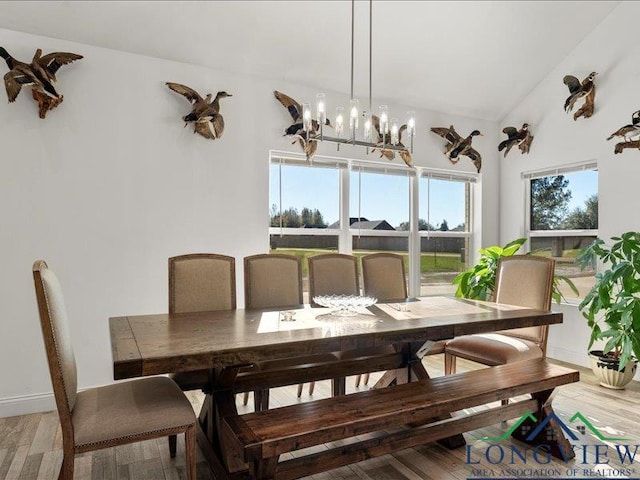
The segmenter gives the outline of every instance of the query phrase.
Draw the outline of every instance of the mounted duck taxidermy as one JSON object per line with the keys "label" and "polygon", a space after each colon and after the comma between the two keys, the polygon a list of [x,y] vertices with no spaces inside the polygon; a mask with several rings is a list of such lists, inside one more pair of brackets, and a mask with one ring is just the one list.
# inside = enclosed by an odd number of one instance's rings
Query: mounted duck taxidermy
{"label": "mounted duck taxidermy", "polygon": [[224,131],[224,120],[222,116],[219,112],[220,108],[220,99],[233,96],[225,91],[219,91],[212,101],[212,94],[207,94],[205,98],[201,97],[194,89],[181,84],[166,81],[166,85],[173,91],[183,96],[192,104],[192,108],[191,112],[182,117],[186,127],[188,123],[194,122],[194,134],[197,133],[208,139],[217,139],[221,137]]}
{"label": "mounted duck taxidermy", "polygon": [[575,76],[567,75],[563,78],[563,82],[568,86],[570,93],[565,102],[564,108],[566,112],[571,112],[576,102],[580,99],[584,98],[584,103],[575,113],[573,117],[575,122],[581,116],[588,118],[592,116],[594,112],[595,90],[594,77],[599,74],[596,72],[592,72],[581,83]]}
{"label": "mounted duck taxidermy", "polygon": [[616,144],[614,150],[616,154],[620,153],[627,148],[636,148],[640,149],[640,139],[633,139],[640,135],[640,109],[632,114],[632,123],[624,126],[612,133],[606,140],[610,140],[616,137],[621,137],[625,140]]}
{"label": "mounted duck taxidermy", "polygon": [[0,56],[5,59],[9,72],[4,75],[4,81],[8,99],[10,103],[15,101],[23,86],[32,88],[32,97],[38,102],[40,118],[44,119],[47,112],[62,103],[64,97],[55,90],[56,74],[61,66],[83,58],[82,55],[65,52],[55,52],[42,56],[42,49],[37,49],[30,64],[18,60],[11,56],[4,47],[0,47]]}
{"label": "mounted duck taxidermy", "polygon": [[517,146],[523,154],[529,153],[531,143],[534,137],[530,133],[528,124],[524,123],[519,131],[514,127],[506,127],[503,129],[503,133],[507,134],[508,138],[500,143],[498,147],[499,152],[504,150],[504,157],[506,157],[512,147]]}
{"label": "mounted duck taxidermy", "polygon": [[[294,139],[292,144],[298,142],[302,148],[308,161],[313,157],[317,149],[317,140],[311,138],[317,134],[320,128],[319,122],[315,119],[310,120],[311,126],[309,132],[306,132],[303,127],[303,110],[301,104],[289,96],[279,91],[274,91],[274,96],[287,110],[292,120],[294,122],[284,129],[283,136],[290,136]],[[328,118],[324,121],[326,126],[332,127]]]}
{"label": "mounted duck taxidermy", "polygon": [[380,131],[380,121],[378,116],[372,115],[371,117],[372,125],[377,135],[376,144],[376,148],[372,148],[370,152],[379,151],[380,153],[380,157],[384,157],[391,161],[395,159],[395,150],[385,148],[386,145],[403,148],[398,152],[401,158],[408,167],[413,167],[412,155],[402,142],[402,133],[407,130],[407,123],[400,126],[397,132],[397,136],[390,131],[384,134]]}
{"label": "mounted duck taxidermy", "polygon": [[480,173],[482,162],[482,157],[471,145],[474,136],[482,135],[479,130],[474,130],[466,137],[461,137],[455,130],[452,124],[449,128],[443,127],[435,127],[431,128],[432,132],[447,140],[444,153],[450,161],[454,164],[458,163],[460,156],[467,156],[474,164],[478,173]]}

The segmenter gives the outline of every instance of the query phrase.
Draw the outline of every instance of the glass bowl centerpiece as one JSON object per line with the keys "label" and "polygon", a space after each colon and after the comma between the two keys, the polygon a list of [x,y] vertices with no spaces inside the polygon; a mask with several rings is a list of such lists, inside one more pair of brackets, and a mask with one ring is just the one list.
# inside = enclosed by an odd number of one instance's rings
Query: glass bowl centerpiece
{"label": "glass bowl centerpiece", "polygon": [[332,315],[343,317],[346,317],[358,315],[357,308],[365,308],[376,303],[377,299],[375,297],[354,295],[325,295],[323,296],[313,296],[313,302],[321,306],[334,309]]}

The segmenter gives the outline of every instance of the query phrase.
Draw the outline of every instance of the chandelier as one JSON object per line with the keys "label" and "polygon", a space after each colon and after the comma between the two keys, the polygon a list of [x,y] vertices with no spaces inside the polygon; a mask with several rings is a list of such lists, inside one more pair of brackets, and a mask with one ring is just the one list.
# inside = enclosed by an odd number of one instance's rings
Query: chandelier
{"label": "chandelier", "polygon": [[[394,152],[398,152],[407,165],[412,166],[411,157],[415,132],[415,112],[411,111],[407,112],[407,122],[401,126],[397,118],[391,118],[389,110],[387,105],[380,105],[376,116],[372,110],[372,4],[373,0],[369,0],[369,87],[368,110],[360,111],[360,101],[354,97],[354,26],[355,0],[352,0],[351,11],[351,61],[350,100],[347,120],[345,116],[344,107],[336,106],[333,125],[335,136],[326,135],[324,126],[331,124],[327,120],[327,105],[324,93],[317,93],[316,98],[316,105],[315,118],[313,118],[310,102],[302,102],[303,120],[303,128],[307,141],[329,142],[337,144],[338,151],[341,144],[357,145],[367,147],[367,155],[370,150],[377,149],[385,156],[391,160],[396,156]],[[357,138],[360,117],[363,117],[362,139]],[[405,146],[401,139],[403,134],[408,138],[409,146]],[[344,132],[347,125],[349,130]]]}

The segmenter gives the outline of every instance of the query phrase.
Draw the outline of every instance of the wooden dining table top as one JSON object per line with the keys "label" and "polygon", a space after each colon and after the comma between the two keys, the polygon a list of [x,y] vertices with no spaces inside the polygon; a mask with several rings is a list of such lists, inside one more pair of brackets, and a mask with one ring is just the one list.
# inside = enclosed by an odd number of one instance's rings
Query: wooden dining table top
{"label": "wooden dining table top", "polygon": [[[450,297],[434,296],[409,301],[382,303],[359,309],[357,316],[339,317],[329,314],[330,310],[306,305],[295,308],[276,310],[235,310],[174,314],[154,314],[113,317],[109,319],[114,375],[115,380],[127,378],[201,369],[247,365],[261,361],[398,343],[436,341],[469,334],[484,333],[514,328],[562,323],[562,313]],[[293,312],[293,321],[285,321],[284,310]]]}

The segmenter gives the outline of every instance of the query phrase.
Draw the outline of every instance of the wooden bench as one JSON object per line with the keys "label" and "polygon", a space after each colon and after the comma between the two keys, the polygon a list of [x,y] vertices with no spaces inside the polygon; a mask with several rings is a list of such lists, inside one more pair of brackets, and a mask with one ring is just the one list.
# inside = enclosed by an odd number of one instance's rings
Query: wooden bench
{"label": "wooden bench", "polygon": [[[551,401],[553,389],[558,386],[579,381],[579,372],[540,360],[533,360],[488,368],[367,391],[248,414],[226,417],[221,425],[223,438],[232,445],[236,454],[248,464],[249,472],[252,479],[293,479],[342,466],[394,451],[447,438],[467,431],[494,424],[532,412],[539,422],[552,412]],[[572,455],[572,450],[561,430],[555,422],[546,422],[545,435],[538,435],[539,443],[549,444],[553,455]],[[376,433],[365,440],[357,439],[350,443],[311,454],[279,462],[279,456],[289,452],[370,433]],[[491,406],[473,413],[462,413],[461,410],[519,396],[531,393],[531,397],[504,405]],[[528,425],[531,432],[535,425]],[[547,435],[547,429],[553,430]]]}

